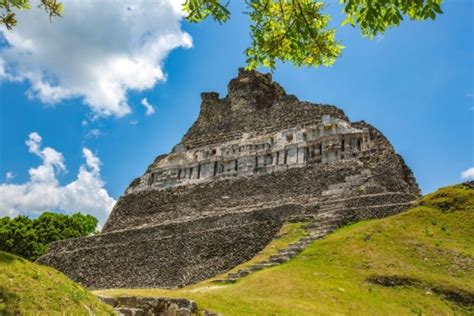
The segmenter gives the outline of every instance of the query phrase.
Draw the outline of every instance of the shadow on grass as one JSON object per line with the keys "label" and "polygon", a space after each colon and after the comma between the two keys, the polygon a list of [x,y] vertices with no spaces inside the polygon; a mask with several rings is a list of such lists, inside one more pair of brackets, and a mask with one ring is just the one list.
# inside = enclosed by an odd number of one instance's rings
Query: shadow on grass
{"label": "shadow on grass", "polygon": [[9,292],[4,288],[0,285],[0,315],[19,315],[19,309],[18,305],[19,301],[19,297],[15,294]]}
{"label": "shadow on grass", "polygon": [[23,262],[27,260],[22,258],[21,258],[11,254],[1,251],[0,252],[0,264],[3,263],[10,263],[15,261],[19,261]]}
{"label": "shadow on grass", "polygon": [[430,284],[414,278],[404,276],[392,275],[374,275],[367,278],[368,282],[386,287],[413,287],[434,292],[447,300],[455,303],[471,311],[474,309],[474,294],[463,289],[448,287],[436,284]]}

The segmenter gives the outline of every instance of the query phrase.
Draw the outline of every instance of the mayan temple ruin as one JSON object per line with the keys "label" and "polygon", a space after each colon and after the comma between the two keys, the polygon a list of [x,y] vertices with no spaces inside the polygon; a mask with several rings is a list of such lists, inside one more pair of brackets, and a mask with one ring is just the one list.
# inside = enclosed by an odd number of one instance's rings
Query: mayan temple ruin
{"label": "mayan temple ruin", "polygon": [[220,97],[218,93],[203,93],[199,117],[180,142],[168,154],[158,156],[142,176],[133,181],[113,209],[101,233],[94,236],[63,241],[52,244],[49,252],[38,260],[42,263],[52,266],[89,288],[181,287],[218,275],[250,259],[271,241],[285,222],[303,219],[310,219],[309,231],[314,238],[319,238],[340,226],[357,220],[389,216],[407,209],[420,193],[413,174],[382,133],[364,121],[352,123],[338,107],[300,101],[295,96],[286,94],[283,88],[272,80],[271,75],[240,69],[237,77],[229,82],[227,96]]}

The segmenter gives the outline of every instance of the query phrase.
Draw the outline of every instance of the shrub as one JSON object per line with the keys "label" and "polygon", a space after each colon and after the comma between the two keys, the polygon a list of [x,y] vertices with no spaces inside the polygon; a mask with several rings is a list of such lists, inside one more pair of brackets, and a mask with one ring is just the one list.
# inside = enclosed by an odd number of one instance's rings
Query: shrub
{"label": "shrub", "polygon": [[86,236],[90,235],[96,232],[96,228],[98,221],[95,217],[78,213],[67,215],[48,212],[45,212],[36,219],[30,219],[29,217],[21,215],[14,218],[6,217],[0,218],[0,250],[12,253],[33,261],[43,254],[47,252],[49,244],[55,241]]}

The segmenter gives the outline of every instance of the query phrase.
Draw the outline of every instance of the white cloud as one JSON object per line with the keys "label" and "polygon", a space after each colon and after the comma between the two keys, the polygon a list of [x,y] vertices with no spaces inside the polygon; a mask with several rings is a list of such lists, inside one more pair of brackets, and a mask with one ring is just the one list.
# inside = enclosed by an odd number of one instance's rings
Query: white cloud
{"label": "white cloud", "polygon": [[86,163],[81,165],[75,180],[63,186],[59,182],[57,177],[60,172],[66,172],[63,155],[54,149],[49,147],[42,148],[42,137],[36,133],[31,133],[26,143],[30,152],[36,155],[42,159],[42,165],[29,170],[30,179],[22,184],[12,184],[4,183],[0,184],[0,216],[15,216],[19,214],[38,214],[47,210],[53,211],[60,210],[69,213],[80,211],[80,212],[93,215],[99,219],[101,225],[104,223],[115,202],[104,187],[105,182],[101,179],[100,170],[101,160],[87,148],[83,148],[82,152]]}
{"label": "white cloud", "polygon": [[148,116],[151,115],[155,113],[155,109],[154,109],[153,105],[152,105],[148,102],[147,98],[143,98],[141,101],[141,104],[145,107],[146,111],[146,113],[144,113]]}
{"label": "white cloud", "polygon": [[86,136],[89,137],[98,137],[104,134],[103,133],[103,132],[98,129],[93,129],[89,131]]}
{"label": "white cloud", "polygon": [[9,171],[7,171],[5,177],[6,181],[12,180],[15,176],[13,172]]}
{"label": "white cloud", "polygon": [[474,180],[474,167],[472,167],[466,170],[461,173],[461,179],[466,180]]}
{"label": "white cloud", "polygon": [[98,157],[93,154],[88,148],[83,148],[83,156],[84,156],[86,160],[86,164],[94,173],[99,174],[100,170],[100,165],[101,163]]}
{"label": "white cloud", "polygon": [[112,0],[90,1],[76,0],[64,1],[64,12],[62,18],[55,18],[50,22],[46,13],[36,8],[39,0],[34,0],[31,4],[32,9],[17,12],[18,25],[9,31],[2,27],[0,29],[8,44],[0,52],[0,78],[7,80],[28,80],[31,86],[28,94],[44,102],[53,104],[69,98],[81,97],[91,109],[95,116],[123,116],[131,111],[127,101],[127,90],[140,91],[150,89],[158,82],[166,79],[163,69],[163,62],[170,51],[178,47],[192,47],[192,38],[180,29],[180,22],[183,17],[181,6],[182,0],[136,0],[127,2]]}

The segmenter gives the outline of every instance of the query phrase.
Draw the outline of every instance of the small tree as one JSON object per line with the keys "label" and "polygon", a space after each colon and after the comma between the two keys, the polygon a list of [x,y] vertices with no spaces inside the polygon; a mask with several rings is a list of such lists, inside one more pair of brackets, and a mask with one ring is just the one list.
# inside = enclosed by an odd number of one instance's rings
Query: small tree
{"label": "small tree", "polygon": [[45,212],[35,219],[31,219],[21,215],[14,218],[4,217],[0,219],[0,250],[12,253],[23,257],[30,260],[34,260],[40,256],[47,252],[49,244],[55,241],[67,239],[87,236],[95,233],[98,221],[94,216],[77,213],[69,216],[67,215],[48,212]]}

